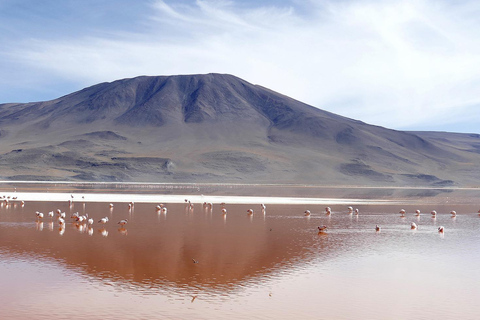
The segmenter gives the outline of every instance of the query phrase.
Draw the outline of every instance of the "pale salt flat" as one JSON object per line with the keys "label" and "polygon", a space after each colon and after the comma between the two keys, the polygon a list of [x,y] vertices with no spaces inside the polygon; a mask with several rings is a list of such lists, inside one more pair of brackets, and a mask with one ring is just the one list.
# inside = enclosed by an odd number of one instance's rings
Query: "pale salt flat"
{"label": "pale salt flat", "polygon": [[17,197],[17,201],[67,201],[71,200],[74,202],[108,202],[127,203],[131,202],[146,203],[159,203],[163,202],[170,203],[184,203],[186,199],[193,203],[202,203],[204,202],[238,204],[253,204],[257,203],[272,204],[306,204],[331,205],[335,204],[342,205],[357,205],[388,204],[394,205],[402,203],[405,204],[405,199],[401,203],[397,200],[363,199],[318,198],[305,197],[283,197],[253,196],[229,196],[207,195],[170,195],[148,194],[123,194],[101,193],[67,193],[11,192],[1,194],[11,198]]}

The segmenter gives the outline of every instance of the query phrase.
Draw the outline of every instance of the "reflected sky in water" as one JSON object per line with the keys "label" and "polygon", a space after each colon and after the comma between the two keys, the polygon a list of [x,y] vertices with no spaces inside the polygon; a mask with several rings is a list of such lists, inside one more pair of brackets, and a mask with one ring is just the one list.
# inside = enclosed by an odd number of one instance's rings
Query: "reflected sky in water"
{"label": "reflected sky in water", "polygon": [[[213,211],[196,203],[192,211],[184,204],[166,204],[167,214],[155,210],[156,204],[136,203],[131,210],[125,203],[115,203],[112,210],[107,203],[69,203],[42,202],[0,206],[0,319],[96,319],[149,319],[162,318],[185,319],[243,318],[266,319],[429,319],[439,313],[443,319],[476,319],[479,311],[480,290],[476,284],[479,279],[480,253],[480,218],[476,204],[452,201],[456,204],[406,204],[407,217],[400,217],[400,206],[380,205],[359,206],[360,215],[348,214],[346,207],[332,205],[332,215],[326,216],[323,207],[302,205],[268,205],[264,215],[259,204],[243,205],[225,205],[229,213],[222,215],[220,204],[214,204]],[[35,211],[47,213],[59,209],[67,214],[67,223],[63,229],[55,219],[45,218],[40,222],[36,220]],[[92,228],[72,222],[69,217],[73,212],[86,213],[96,221]],[[327,233],[318,233],[317,226],[328,226]],[[103,217],[110,217],[105,226],[97,222]],[[128,222],[122,229],[117,222],[128,218]],[[435,219],[429,215],[433,208],[439,213]],[[414,215],[415,208],[424,212],[419,218]],[[410,230],[411,221],[419,225],[417,230]],[[442,235],[436,229],[441,225],[446,228]],[[310,217],[303,216],[306,209],[313,211]],[[458,216],[454,218],[448,213],[456,209]],[[381,225],[381,232],[375,232],[375,224]],[[252,216],[246,212],[251,207],[255,212]]]}

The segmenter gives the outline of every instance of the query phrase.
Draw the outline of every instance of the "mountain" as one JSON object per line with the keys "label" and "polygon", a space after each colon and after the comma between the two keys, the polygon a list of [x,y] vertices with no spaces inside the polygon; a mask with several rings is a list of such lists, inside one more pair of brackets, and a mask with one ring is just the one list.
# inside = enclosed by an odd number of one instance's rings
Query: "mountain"
{"label": "mountain", "polygon": [[95,85],[51,101],[19,104],[0,104],[0,178],[6,180],[49,180],[171,182],[277,183],[295,183],[335,185],[422,186],[462,186],[477,185],[480,178],[480,136],[473,134],[426,132],[402,132],[368,124],[321,110],[265,88],[227,74],[208,74],[150,77],[144,76]]}

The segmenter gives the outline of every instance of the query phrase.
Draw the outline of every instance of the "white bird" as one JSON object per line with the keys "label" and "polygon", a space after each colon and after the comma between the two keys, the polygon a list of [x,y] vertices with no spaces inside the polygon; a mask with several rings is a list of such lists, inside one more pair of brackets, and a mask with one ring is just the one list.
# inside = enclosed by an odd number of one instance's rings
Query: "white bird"
{"label": "white bird", "polygon": [[445,232],[444,231],[444,227],[443,226],[439,226],[438,228],[438,232],[441,233]]}
{"label": "white bird", "polygon": [[226,208],[222,208],[221,210],[222,214],[226,214],[227,213],[227,209]]}
{"label": "white bird", "polygon": [[355,209],[355,215],[359,215],[359,209]]}
{"label": "white bird", "polygon": [[267,209],[266,208],[265,204],[261,204],[261,209],[263,210]]}
{"label": "white bird", "polygon": [[417,209],[415,212],[416,214],[416,216],[420,216],[420,212],[421,214],[420,210]]}
{"label": "white bird", "polygon": [[84,215],[80,215],[82,216],[78,216],[76,219],[77,222],[82,223],[86,221],[87,219],[88,218]]}
{"label": "white bird", "polygon": [[305,216],[310,216],[311,214],[310,210],[307,210],[303,213],[305,213]]}
{"label": "white bird", "polygon": [[60,226],[64,226],[65,224],[65,220],[62,218],[58,218],[58,223]]}
{"label": "white bird", "polygon": [[249,209],[248,208],[247,213],[251,215],[252,213],[253,215],[254,211],[253,209]]}
{"label": "white bird", "polygon": [[323,225],[324,226],[319,226],[317,227],[320,233],[321,232],[326,232],[327,228],[328,230],[327,226]]}
{"label": "white bird", "polygon": [[402,215],[400,216],[405,216],[406,211],[403,209],[401,209],[399,213]]}
{"label": "white bird", "polygon": [[162,207],[161,210],[162,213],[166,214],[167,212],[167,208],[166,207]]}
{"label": "white bird", "polygon": [[94,221],[92,218],[90,218],[87,220],[87,224],[90,226],[93,225]]}
{"label": "white bird", "polygon": [[49,217],[52,218],[53,218],[54,214],[53,210],[52,212],[51,210],[48,214]]}
{"label": "white bird", "polygon": [[331,208],[330,207],[326,207],[325,209],[326,213],[326,215],[331,215]]}
{"label": "white bird", "polygon": [[113,202],[112,204],[111,202],[109,205],[110,208],[113,208],[114,206]]}
{"label": "white bird", "polygon": [[43,219],[44,215],[43,213],[37,211],[36,214],[37,218],[39,219]]}
{"label": "white bird", "polygon": [[435,218],[437,213],[434,209],[433,211],[431,211],[432,218]]}
{"label": "white bird", "polygon": [[106,224],[109,220],[109,218],[107,217],[103,217],[105,218],[101,218],[98,222],[99,223]]}
{"label": "white bird", "polygon": [[416,223],[412,222],[411,223],[411,228],[412,230],[417,229],[417,227]]}
{"label": "white bird", "polygon": [[157,205],[156,208],[157,211],[159,211],[163,208],[159,205]]}
{"label": "white bird", "polygon": [[349,206],[351,207],[348,207],[348,212],[349,214],[353,213],[353,207]]}
{"label": "white bird", "polygon": [[376,225],[375,229],[378,233],[380,230],[380,226],[378,225]]}
{"label": "white bird", "polygon": [[119,225],[123,227],[125,225],[128,223],[128,219],[122,219],[124,220],[120,220],[118,223]]}
{"label": "white bird", "polygon": [[452,216],[452,217],[456,217],[456,211],[452,211],[450,212]]}

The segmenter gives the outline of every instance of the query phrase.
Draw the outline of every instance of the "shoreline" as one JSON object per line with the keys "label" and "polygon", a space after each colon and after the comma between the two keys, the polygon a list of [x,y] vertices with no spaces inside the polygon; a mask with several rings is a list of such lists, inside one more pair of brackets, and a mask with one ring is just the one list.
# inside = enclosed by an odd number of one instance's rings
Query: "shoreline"
{"label": "shoreline", "polygon": [[312,184],[290,183],[239,183],[217,182],[117,182],[95,181],[18,181],[0,180],[0,188],[8,186],[23,185],[50,185],[75,186],[116,186],[117,188],[140,187],[156,186],[161,187],[170,186],[194,188],[195,187],[249,187],[264,187],[307,188],[330,189],[382,189],[415,190],[480,190],[480,186],[394,186],[381,186],[359,185],[320,185]]}
{"label": "shoreline", "polygon": [[[185,203],[185,198],[194,203],[198,203],[211,202],[215,204],[224,202],[230,204],[254,204],[258,203],[271,204],[308,204],[331,205],[349,205],[400,204],[404,204],[410,201],[400,200],[362,199],[319,198],[305,197],[285,197],[263,196],[232,196],[226,195],[222,196],[216,195],[173,195],[122,193],[124,194],[112,193],[61,193],[39,192],[9,192],[1,194],[3,196],[10,197],[9,203],[17,203],[21,201],[44,201],[67,202],[71,200],[75,203],[102,202],[128,203],[132,201],[138,203]],[[10,200],[14,197],[18,198],[15,200]]]}

